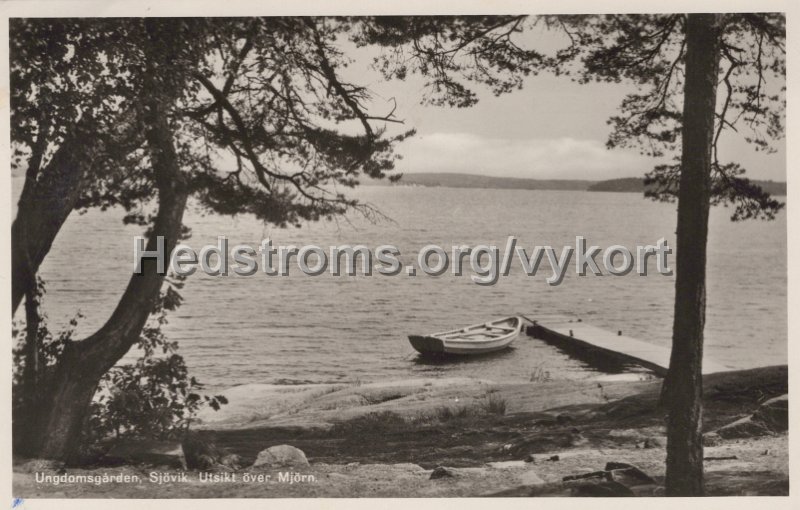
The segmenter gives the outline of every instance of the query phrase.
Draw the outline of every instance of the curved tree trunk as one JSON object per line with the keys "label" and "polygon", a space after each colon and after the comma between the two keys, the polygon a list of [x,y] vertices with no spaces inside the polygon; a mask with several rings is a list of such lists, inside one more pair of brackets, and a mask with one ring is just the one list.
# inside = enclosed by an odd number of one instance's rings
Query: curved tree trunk
{"label": "curved tree trunk", "polygon": [[23,188],[19,198],[17,214],[12,226],[12,316],[28,290],[35,290],[38,269],[49,252],[57,235],[81,197],[86,179],[91,179],[98,165],[108,164],[107,152],[109,148],[120,158],[141,146],[141,135],[135,132],[139,124],[138,111],[132,110],[119,113],[114,132],[101,134],[87,131],[88,122],[80,122],[71,129],[71,134],[62,142],[45,166],[41,166],[44,148],[34,146],[34,154],[30,157]]}
{"label": "curved tree trunk", "polygon": [[698,496],[703,494],[702,393],[702,365],[706,294],[706,253],[710,199],[710,176],[712,165],[712,150],[715,121],[716,97],[719,57],[718,14],[688,14],[686,26],[686,58],[683,117],[681,173],[678,208],[676,260],[676,294],[671,357],[664,397],[668,410],[668,428],[666,492],[670,496]]}
{"label": "curved tree trunk", "polygon": [[[46,373],[38,337],[39,311],[37,274],[59,232],[80,199],[85,182],[93,175],[98,159],[111,143],[115,152],[128,152],[140,145],[141,136],[135,134],[139,114],[134,109],[120,115],[116,131],[110,135],[87,134],[82,123],[75,126],[70,137],[64,140],[45,166],[41,166],[41,149],[35,147],[26,172],[25,183],[18,202],[18,211],[12,226],[12,316],[25,297],[26,319],[25,360],[20,399],[16,401],[13,412],[15,450],[22,453],[36,453],[43,409],[47,406],[42,400],[47,394],[52,373]],[[119,125],[130,127],[120,131]]]}
{"label": "curved tree trunk", "polygon": [[[124,293],[111,316],[99,330],[85,340],[68,345],[47,384],[46,396],[41,400],[42,410],[33,435],[36,439],[20,448],[26,453],[45,458],[71,461],[79,444],[91,401],[102,376],[122,358],[139,338],[142,330],[159,296],[164,276],[158,273],[155,260],[145,259],[142,265],[142,274],[132,276]],[[183,216],[188,195],[187,185],[180,169],[171,131],[167,121],[168,103],[162,99],[168,96],[156,81],[156,69],[149,76],[147,102],[144,113],[145,134],[158,193],[159,209],[145,249],[155,251],[158,237],[164,237],[165,254],[171,254],[181,234]]]}
{"label": "curved tree trunk", "polygon": [[12,316],[25,297],[26,334],[24,348],[24,368],[21,386],[21,398],[16,402],[13,410],[14,446],[17,451],[27,452],[37,440],[43,407],[42,399],[47,390],[48,375],[45,371],[38,334],[40,319],[37,274],[41,264],[49,252],[58,233],[79,200],[84,179],[91,172],[93,156],[99,145],[97,138],[79,134],[80,126],[76,126],[71,138],[64,140],[45,166],[41,167],[43,147],[35,147],[26,172],[25,183],[18,202],[18,213],[12,225]]}
{"label": "curved tree trunk", "polygon": [[19,201],[17,215],[12,225],[12,314],[16,311],[27,291],[35,289],[37,272],[57,235],[79,198],[83,179],[94,148],[90,143],[84,140],[80,142],[70,140],[62,143],[45,168],[40,171],[36,169],[29,169]]}
{"label": "curved tree trunk", "polygon": [[[132,275],[127,288],[111,317],[101,329],[87,339],[70,345],[64,354],[49,386],[52,390],[44,404],[48,415],[42,419],[41,444],[36,448],[38,457],[69,460],[80,440],[90,403],[101,377],[127,353],[137,340],[158,298],[164,277],[156,271],[156,260],[144,260],[142,275]],[[163,235],[165,242],[165,253],[171,253],[180,236],[187,195],[181,179],[177,177],[159,197],[159,213],[146,250],[156,250],[156,238]]]}

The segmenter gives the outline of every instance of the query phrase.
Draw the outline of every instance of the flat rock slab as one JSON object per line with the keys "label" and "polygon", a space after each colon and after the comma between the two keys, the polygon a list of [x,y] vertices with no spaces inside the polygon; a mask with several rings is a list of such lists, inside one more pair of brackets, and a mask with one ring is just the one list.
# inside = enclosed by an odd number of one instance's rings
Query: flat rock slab
{"label": "flat rock slab", "polygon": [[489,462],[488,465],[495,469],[507,469],[522,468],[526,467],[530,464],[523,460],[513,460],[509,461],[505,461]]}
{"label": "flat rock slab", "polygon": [[242,430],[269,427],[295,427],[307,429],[327,429],[336,423],[356,418],[365,414],[386,411],[416,413],[427,408],[439,407],[449,402],[458,403],[460,398],[484,394],[494,383],[488,380],[454,377],[438,379],[416,379],[385,381],[365,384],[324,384],[290,385],[250,384],[237,386],[220,391],[230,402],[216,412],[205,406],[198,414],[198,422],[194,427],[199,430]]}

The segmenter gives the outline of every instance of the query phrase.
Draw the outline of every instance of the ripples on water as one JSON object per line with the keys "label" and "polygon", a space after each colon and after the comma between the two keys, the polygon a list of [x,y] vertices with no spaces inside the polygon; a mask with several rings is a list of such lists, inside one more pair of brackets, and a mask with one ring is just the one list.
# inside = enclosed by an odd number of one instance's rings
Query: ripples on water
{"label": "ripples on water", "polygon": [[[493,286],[479,286],[464,277],[390,276],[355,277],[305,276],[295,268],[291,277],[268,277],[261,272],[251,277],[192,275],[183,290],[185,303],[171,318],[166,330],[170,339],[177,340],[194,374],[214,388],[246,383],[324,382],[407,378],[417,376],[475,376],[498,380],[528,381],[533,371],[549,371],[552,377],[580,378],[593,375],[589,368],[541,342],[521,335],[512,349],[480,360],[445,364],[420,361],[406,339],[406,334],[432,332],[517,313],[533,317],[555,314],[577,315],[589,323],[664,346],[670,343],[675,278],[654,274],[647,277],[575,276],[572,265],[562,285],[550,288],[544,281],[546,274],[527,278],[515,258],[510,275]],[[414,261],[418,249],[432,242],[447,248],[453,244],[496,244],[502,249],[509,234],[530,250],[535,245],[573,245],[577,234],[604,248],[612,244],[653,244],[662,236],[674,247],[675,205],[652,203],[633,193],[607,193],[390,187],[365,187],[354,192],[395,220],[374,225],[354,216],[349,224],[318,223],[285,230],[266,228],[250,217],[231,218],[188,211],[185,222],[194,232],[188,243],[197,250],[226,234],[231,246],[241,243],[256,245],[268,235],[276,245],[330,244],[393,244],[401,248],[403,265]],[[787,311],[786,222],[784,213],[774,222],[730,223],[728,209],[712,209],[709,255],[706,355],[735,368],[787,362]],[[41,269],[49,290],[44,304],[54,326],[63,325],[79,308],[84,315],[78,333],[87,335],[107,318],[126,285],[132,266],[132,237],[141,230],[121,225],[119,210],[71,216]]]}

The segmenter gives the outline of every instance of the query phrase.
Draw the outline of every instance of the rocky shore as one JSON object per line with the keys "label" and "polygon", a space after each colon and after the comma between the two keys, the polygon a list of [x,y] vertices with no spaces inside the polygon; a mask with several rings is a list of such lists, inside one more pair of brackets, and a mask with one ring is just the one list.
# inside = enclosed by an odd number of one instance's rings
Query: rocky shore
{"label": "rocky shore", "polygon": [[[225,391],[230,403],[219,412],[205,412],[184,442],[136,442],[116,445],[95,465],[74,467],[33,459],[14,459],[14,497],[50,497],[208,498],[219,497],[417,497],[514,496],[621,496],[662,494],[666,443],[663,411],[657,407],[660,380],[623,381],[595,380],[501,384],[479,379],[430,379],[355,385],[241,386]],[[788,495],[788,386],[786,365],[708,375],[704,380],[707,490],[710,495]]]}

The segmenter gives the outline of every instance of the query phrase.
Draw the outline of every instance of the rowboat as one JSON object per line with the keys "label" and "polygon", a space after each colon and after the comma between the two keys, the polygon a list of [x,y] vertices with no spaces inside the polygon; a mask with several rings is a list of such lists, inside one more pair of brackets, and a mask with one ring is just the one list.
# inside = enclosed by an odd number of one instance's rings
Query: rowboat
{"label": "rowboat", "polygon": [[408,337],[412,346],[423,355],[468,355],[483,354],[497,351],[507,348],[518,336],[522,328],[523,320],[519,317],[512,316],[506,318],[453,330],[421,336],[412,334]]}

